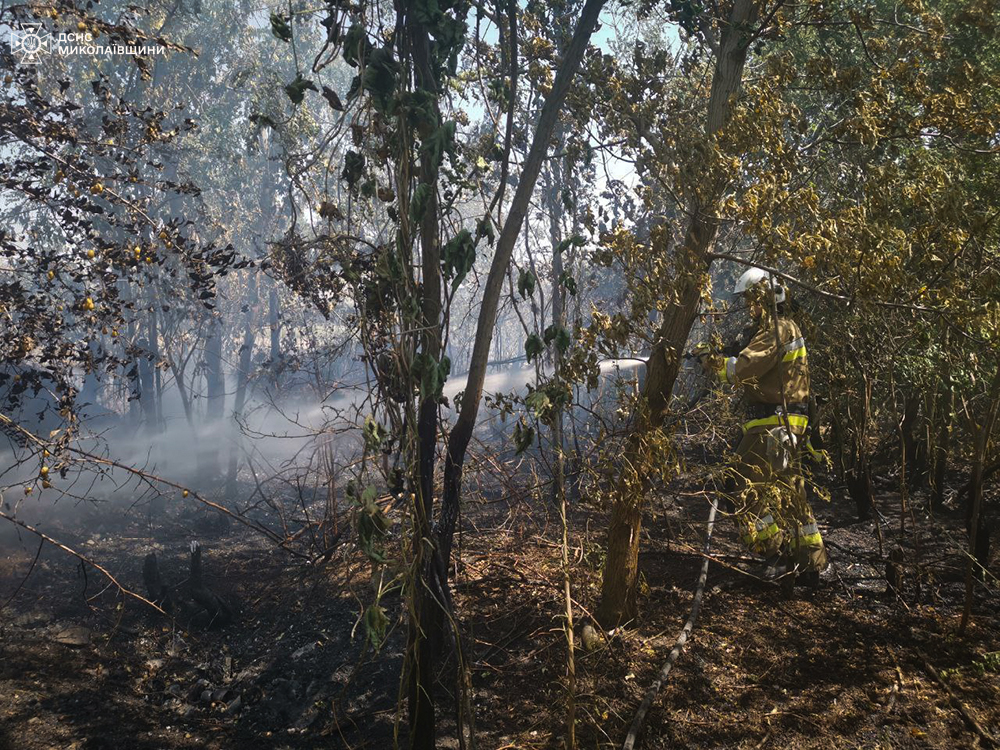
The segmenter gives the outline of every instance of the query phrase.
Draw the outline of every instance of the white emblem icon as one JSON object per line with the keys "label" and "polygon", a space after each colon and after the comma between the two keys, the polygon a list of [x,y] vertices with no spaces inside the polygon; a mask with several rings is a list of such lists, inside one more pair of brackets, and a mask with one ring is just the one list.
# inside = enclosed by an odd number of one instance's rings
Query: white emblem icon
{"label": "white emblem icon", "polygon": [[18,56],[21,64],[37,64],[40,59],[40,55],[49,53],[51,37],[48,31],[44,29],[40,23],[21,23],[11,30],[11,52]]}

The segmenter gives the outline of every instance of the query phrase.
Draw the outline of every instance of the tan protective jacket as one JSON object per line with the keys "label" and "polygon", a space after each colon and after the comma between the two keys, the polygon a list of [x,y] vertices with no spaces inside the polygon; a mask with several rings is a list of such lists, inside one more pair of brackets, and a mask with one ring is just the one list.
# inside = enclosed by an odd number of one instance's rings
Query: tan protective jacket
{"label": "tan protective jacket", "polygon": [[797,324],[789,318],[779,317],[777,323],[777,337],[771,317],[765,316],[752,340],[738,356],[728,358],[718,373],[719,379],[725,382],[743,386],[748,403],[782,405],[782,386],[784,386],[784,400],[788,405],[804,403],[808,401],[810,384],[805,341]]}

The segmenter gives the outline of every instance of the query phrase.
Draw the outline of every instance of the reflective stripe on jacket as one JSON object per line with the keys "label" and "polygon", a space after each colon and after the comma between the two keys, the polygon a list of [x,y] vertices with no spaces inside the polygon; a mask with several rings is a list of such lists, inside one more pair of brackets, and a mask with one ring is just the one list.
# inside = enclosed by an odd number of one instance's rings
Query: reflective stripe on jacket
{"label": "reflective stripe on jacket", "polygon": [[[808,400],[810,383],[805,340],[797,324],[789,318],[779,317],[777,321],[777,338],[774,325],[766,315],[752,340],[737,356],[728,358],[718,373],[719,379],[729,383],[743,386],[748,403],[778,404],[787,403],[802,403]],[[790,415],[790,421],[795,425],[797,415]],[[779,418],[774,416],[775,424],[779,423]],[[784,385],[784,400],[782,396],[782,385]]]}

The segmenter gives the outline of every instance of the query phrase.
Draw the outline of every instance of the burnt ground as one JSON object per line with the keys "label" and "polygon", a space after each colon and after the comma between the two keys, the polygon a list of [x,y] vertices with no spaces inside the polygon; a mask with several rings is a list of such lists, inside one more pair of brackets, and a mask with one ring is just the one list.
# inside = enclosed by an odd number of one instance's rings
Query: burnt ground
{"label": "burnt ground", "polygon": [[[405,632],[404,607],[398,594],[382,599],[390,620],[388,636],[378,653],[367,643],[361,614],[372,599],[371,566],[348,539],[329,562],[311,566],[246,530],[208,539],[179,518],[155,538],[138,518],[111,514],[88,525],[86,533],[52,524],[48,533],[106,566],[123,585],[142,592],[142,558],[155,549],[165,578],[179,582],[186,574],[188,541],[202,539],[207,581],[234,606],[234,622],[220,629],[187,611],[169,620],[122,594],[93,569],[46,544],[33,568],[37,539],[4,545],[0,561],[0,659],[0,749],[361,748],[392,748]],[[740,572],[749,563],[725,517],[716,525],[709,579],[699,624],[649,714],[641,748],[944,748],[986,746],[972,726],[1000,736],[1000,604],[994,583],[977,585],[973,621],[965,638],[956,635],[963,597],[962,566],[963,521],[959,513],[927,514],[917,492],[900,536],[899,497],[890,481],[878,487],[883,552],[902,545],[905,563],[902,593],[887,592],[875,523],[854,522],[853,506],[835,485],[832,503],[814,502],[833,562],[815,596],[799,590],[791,597]],[[454,595],[472,670],[479,748],[556,748],[561,737],[565,643],[561,627],[560,525],[543,501],[493,489],[466,509],[457,557]],[[581,748],[619,748],[633,714],[687,619],[701,558],[708,502],[687,477],[652,497],[642,540],[643,593],[639,620],[577,655],[577,738]],[[571,539],[575,618],[582,623],[598,599],[607,513],[582,503],[574,508]],[[439,698],[441,747],[456,747],[451,676],[444,670]]]}

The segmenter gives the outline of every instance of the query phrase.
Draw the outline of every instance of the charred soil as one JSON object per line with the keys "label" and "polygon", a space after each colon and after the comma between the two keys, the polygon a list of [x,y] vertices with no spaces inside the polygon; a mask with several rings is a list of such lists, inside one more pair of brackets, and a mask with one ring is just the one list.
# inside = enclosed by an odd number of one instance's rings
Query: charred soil
{"label": "charred soil", "polygon": [[[346,537],[330,561],[310,566],[246,530],[223,537],[203,540],[205,581],[232,606],[233,620],[221,628],[189,611],[170,619],[118,591],[90,567],[48,546],[27,535],[3,552],[0,589],[0,748],[31,750],[54,748],[144,750],[186,748],[386,748],[405,743],[405,714],[396,714],[406,628],[404,599],[396,592],[382,597],[390,625],[378,651],[367,638],[361,615],[373,599],[372,566]],[[902,748],[986,746],[1000,731],[1000,607],[993,579],[977,583],[973,622],[964,638],[956,635],[964,592],[964,522],[960,513],[930,515],[919,492],[904,509],[895,488],[885,485],[877,498],[881,521],[856,522],[846,492],[834,487],[832,503],[813,502],[833,561],[814,594],[798,588],[791,597],[745,573],[752,561],[738,545],[732,523],[720,517],[713,540],[709,578],[699,624],[649,715],[639,746],[647,748]],[[455,601],[471,666],[479,748],[558,748],[562,734],[566,666],[558,516],[541,500],[493,491],[468,503],[453,570]],[[591,651],[577,644],[577,718],[579,747],[620,747],[633,714],[689,615],[709,501],[687,477],[656,492],[643,531],[641,616],[637,622],[604,636]],[[152,539],[141,523],[119,518],[81,533],[53,527],[49,533],[105,565],[122,584],[141,593],[143,559],[155,550],[165,578],[181,582],[187,573],[187,547],[192,535],[179,530]],[[574,506],[570,547],[576,621],[585,624],[599,594],[606,512],[582,503]],[[442,667],[438,706],[441,747],[455,747],[454,677]],[[901,590],[891,590],[885,582],[885,559],[898,546]]]}

